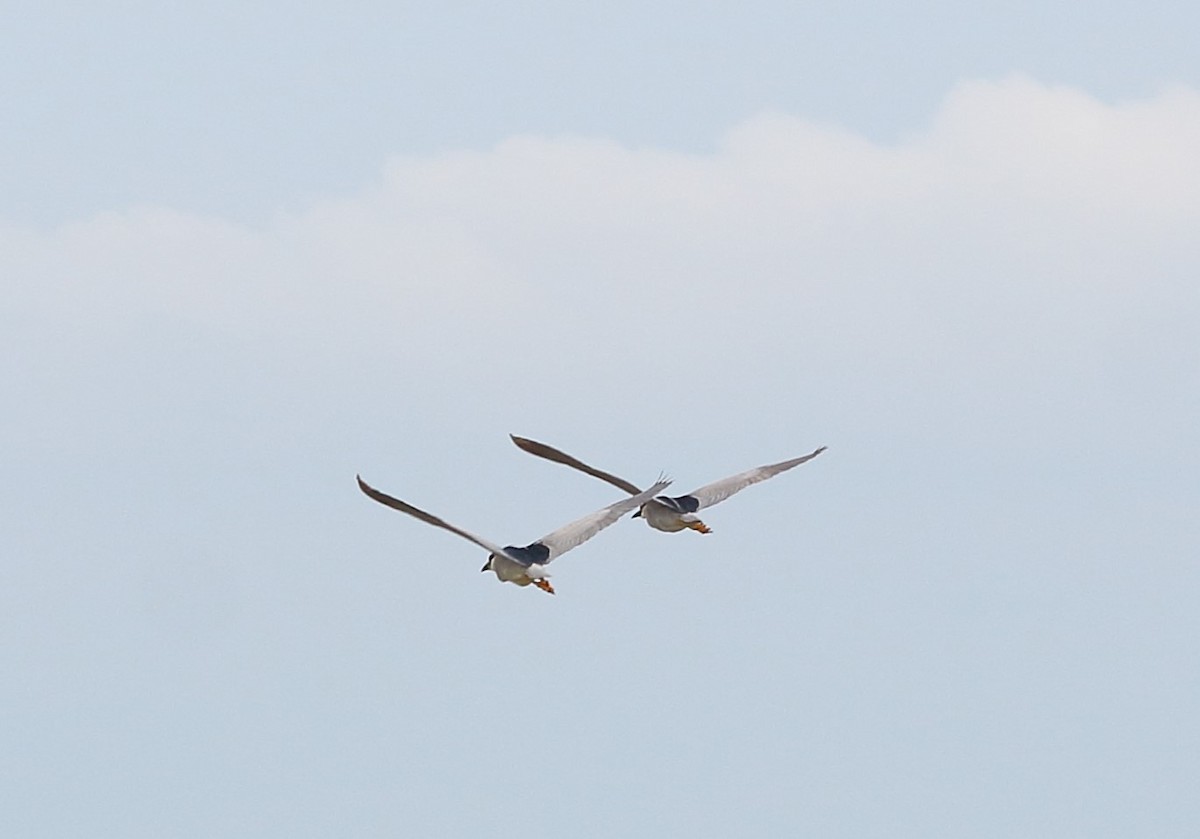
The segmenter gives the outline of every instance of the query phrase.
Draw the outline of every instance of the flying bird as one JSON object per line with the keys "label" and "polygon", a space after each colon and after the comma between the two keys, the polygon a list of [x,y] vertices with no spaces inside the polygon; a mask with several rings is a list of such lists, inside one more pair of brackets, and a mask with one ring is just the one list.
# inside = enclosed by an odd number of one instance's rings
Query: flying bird
{"label": "flying bird", "polygon": [[454,533],[489,551],[488,559],[480,572],[493,571],[500,581],[513,583],[523,587],[532,584],[550,594],[556,593],[549,581],[545,566],[564,553],[583,543],[616,521],[627,512],[636,508],[670,485],[670,480],[661,479],[652,487],[629,498],[619,501],[570,523],[523,547],[513,546],[502,547],[448,523],[442,519],[379,491],[356,476],[359,487],[368,497],[382,504],[410,515],[427,523]]}
{"label": "flying bird", "polygon": [[[781,462],[752,469],[711,483],[678,497],[656,496],[639,503],[635,517],[643,517],[650,527],[667,532],[676,532],[690,528],[706,535],[712,530],[695,515],[697,511],[717,504],[749,486],[758,483],[811,460],[827,448],[822,446],[809,454]],[[590,466],[559,450],[542,443],[510,434],[511,439],[521,449],[536,456],[566,465],[607,482],[639,497],[644,494],[637,486],[623,479]]]}

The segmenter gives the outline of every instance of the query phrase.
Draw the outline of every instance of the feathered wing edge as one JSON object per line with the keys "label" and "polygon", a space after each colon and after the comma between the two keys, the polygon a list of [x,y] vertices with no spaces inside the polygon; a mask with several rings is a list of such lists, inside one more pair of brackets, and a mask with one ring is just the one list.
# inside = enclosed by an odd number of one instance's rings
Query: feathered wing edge
{"label": "feathered wing edge", "polygon": [[774,464],[758,467],[705,485],[687,494],[699,500],[698,509],[710,507],[724,500],[743,489],[754,484],[765,480],[811,460],[824,451],[826,447],[822,446],[809,454],[796,458]]}
{"label": "feathered wing edge", "polygon": [[544,564],[548,563],[564,553],[586,541],[616,521],[627,512],[639,507],[670,485],[671,481],[667,479],[661,479],[652,486],[630,497],[619,501],[562,527],[547,535],[538,541],[549,549],[550,554]]}
{"label": "feathered wing edge", "polygon": [[641,491],[638,487],[623,479],[590,466],[575,458],[559,450],[540,442],[510,434],[510,438],[519,448],[535,456],[565,465],[605,481],[633,495],[638,495]]}
{"label": "feathered wing edge", "polygon": [[489,541],[448,523],[440,518],[386,494],[368,485],[360,476],[355,476],[359,487],[364,494],[379,503],[410,515],[428,524],[444,529],[472,542],[493,554],[499,554],[519,562],[523,561],[508,553],[505,549]]}

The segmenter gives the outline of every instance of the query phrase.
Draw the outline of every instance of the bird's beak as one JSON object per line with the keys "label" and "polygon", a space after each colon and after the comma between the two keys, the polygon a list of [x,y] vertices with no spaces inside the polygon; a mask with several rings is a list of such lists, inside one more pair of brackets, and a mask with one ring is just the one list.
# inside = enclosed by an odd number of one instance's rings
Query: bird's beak
{"label": "bird's beak", "polygon": [[641,517],[642,513],[640,508],[632,514],[631,518],[634,518]]}
{"label": "bird's beak", "polygon": [[492,562],[494,555],[489,555],[489,557],[481,569],[481,573],[490,570]]}

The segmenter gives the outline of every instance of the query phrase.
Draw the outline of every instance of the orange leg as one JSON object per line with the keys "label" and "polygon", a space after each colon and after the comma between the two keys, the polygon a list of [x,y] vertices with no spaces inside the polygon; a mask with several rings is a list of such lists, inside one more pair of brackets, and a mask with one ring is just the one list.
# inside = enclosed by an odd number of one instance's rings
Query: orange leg
{"label": "orange leg", "polygon": [[701,521],[687,523],[687,527],[703,534],[708,534],[713,531]]}
{"label": "orange leg", "polygon": [[555,592],[549,581],[543,578],[531,579],[532,584],[544,591],[552,595],[556,593]]}

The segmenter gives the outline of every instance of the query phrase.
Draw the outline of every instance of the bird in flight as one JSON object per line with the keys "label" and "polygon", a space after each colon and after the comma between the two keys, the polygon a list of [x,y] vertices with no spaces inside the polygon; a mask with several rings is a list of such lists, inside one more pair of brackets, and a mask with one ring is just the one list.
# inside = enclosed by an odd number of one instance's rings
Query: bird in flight
{"label": "bird in flight", "polygon": [[670,480],[661,479],[644,492],[639,491],[632,497],[619,501],[570,523],[525,546],[500,546],[446,522],[442,519],[377,490],[356,476],[359,488],[370,498],[382,504],[410,515],[427,523],[454,533],[489,551],[488,559],[480,572],[493,571],[501,582],[510,582],[523,587],[532,584],[550,594],[556,593],[549,581],[545,566],[562,554],[583,543],[616,521],[627,512],[636,508],[670,485]]}
{"label": "bird in flight", "polygon": [[[634,517],[643,517],[650,527],[667,532],[677,532],[688,528],[707,535],[712,530],[695,515],[697,511],[717,504],[749,486],[758,483],[811,460],[827,448],[822,446],[809,454],[774,464],[758,467],[711,483],[678,497],[659,496],[646,499],[638,504]],[[567,454],[546,444],[510,434],[511,439],[521,449],[536,456],[571,467],[605,481],[639,498],[644,494],[637,486],[623,479],[590,466]]]}

